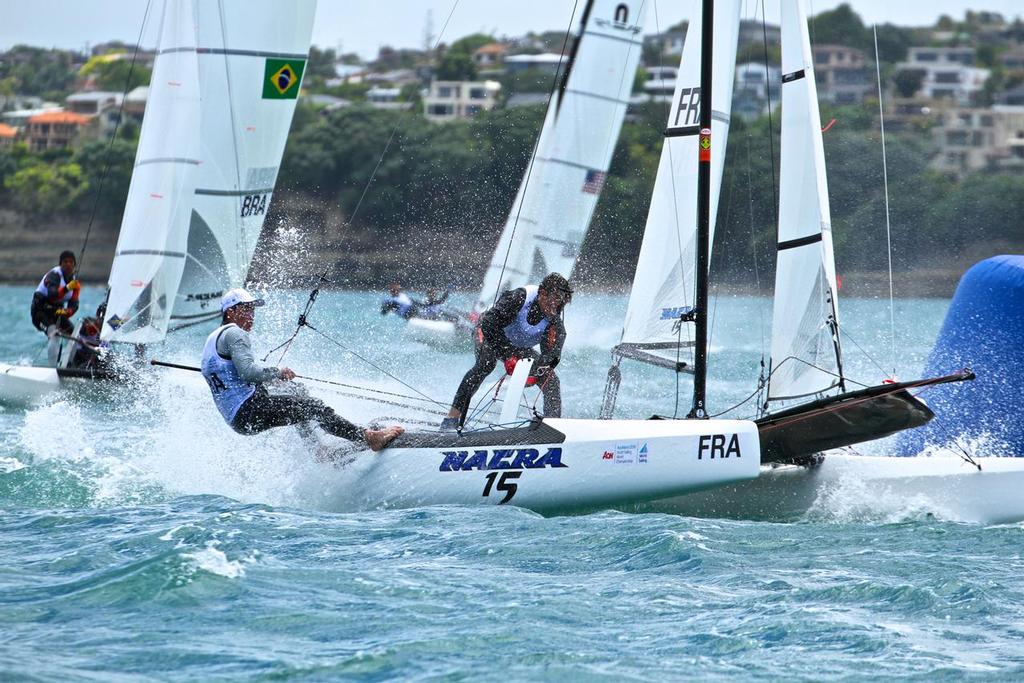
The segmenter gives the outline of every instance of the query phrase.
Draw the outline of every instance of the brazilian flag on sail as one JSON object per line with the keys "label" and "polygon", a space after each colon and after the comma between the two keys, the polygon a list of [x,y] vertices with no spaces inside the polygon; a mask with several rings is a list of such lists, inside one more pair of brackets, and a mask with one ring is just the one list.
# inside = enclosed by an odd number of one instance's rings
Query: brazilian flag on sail
{"label": "brazilian flag on sail", "polygon": [[262,99],[296,99],[298,95],[302,76],[306,63],[306,59],[285,59],[267,58],[265,64],[265,70]]}

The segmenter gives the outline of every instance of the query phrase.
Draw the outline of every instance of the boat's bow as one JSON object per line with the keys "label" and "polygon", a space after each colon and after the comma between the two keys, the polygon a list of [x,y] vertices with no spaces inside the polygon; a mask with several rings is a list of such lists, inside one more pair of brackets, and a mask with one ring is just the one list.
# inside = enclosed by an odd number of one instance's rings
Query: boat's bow
{"label": "boat's bow", "polygon": [[817,453],[885,437],[903,430],[920,427],[935,417],[930,408],[910,391],[940,384],[974,379],[974,374],[969,368],[949,375],[906,382],[884,384],[825,398],[764,416],[756,421],[760,437],[762,459],[767,463],[801,463]]}

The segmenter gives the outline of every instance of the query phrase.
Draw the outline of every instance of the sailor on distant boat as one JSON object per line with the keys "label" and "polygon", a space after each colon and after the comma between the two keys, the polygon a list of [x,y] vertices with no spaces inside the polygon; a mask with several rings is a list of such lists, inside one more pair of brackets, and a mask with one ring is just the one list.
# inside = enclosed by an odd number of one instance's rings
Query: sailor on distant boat
{"label": "sailor on distant boat", "polygon": [[356,442],[364,442],[373,450],[380,451],[405,430],[398,425],[381,430],[364,429],[344,419],[319,400],[308,396],[271,396],[264,385],[275,380],[291,381],[297,375],[289,368],[267,366],[255,360],[248,332],[252,329],[255,308],[264,305],[264,301],[254,297],[244,289],[236,288],[225,293],[221,299],[222,325],[209,335],[204,348],[201,371],[211,390],[215,404],[226,422],[238,433],[251,435],[271,428],[313,421],[330,434]]}
{"label": "sailor on distant boat", "polygon": [[418,306],[409,295],[402,291],[401,286],[396,280],[389,285],[389,295],[383,300],[381,308],[381,315],[385,315],[392,311],[403,318],[408,319],[416,314]]}
{"label": "sailor on distant boat", "polygon": [[33,295],[30,312],[33,325],[38,329],[45,332],[48,338],[48,355],[49,363],[55,366],[59,360],[60,342],[60,335],[70,335],[74,331],[70,319],[78,309],[79,304],[80,284],[74,277],[76,258],[73,252],[66,250],[60,253],[59,265],[51,269],[42,279]]}
{"label": "sailor on distant boat", "polygon": [[[513,289],[504,293],[494,306],[483,314],[476,332],[476,363],[465,375],[458,389],[448,416],[442,423],[442,429],[453,429],[464,424],[472,397],[501,358],[507,371],[511,372],[519,358],[537,358],[530,375],[540,384],[544,400],[544,416],[559,417],[561,413],[560,382],[554,370],[559,361],[566,334],[561,315],[564,306],[571,301],[573,290],[563,276],[552,272],[544,278],[540,284]],[[540,345],[539,355],[533,348]]]}

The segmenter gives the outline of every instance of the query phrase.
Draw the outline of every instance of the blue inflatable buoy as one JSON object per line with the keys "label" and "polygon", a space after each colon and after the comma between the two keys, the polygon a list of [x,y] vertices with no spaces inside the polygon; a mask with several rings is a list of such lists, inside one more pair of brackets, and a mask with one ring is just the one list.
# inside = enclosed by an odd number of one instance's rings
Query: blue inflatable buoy
{"label": "blue inflatable buoy", "polygon": [[961,367],[971,367],[978,377],[973,381],[940,385],[925,392],[922,397],[935,413],[935,417],[928,425],[902,433],[897,441],[897,452],[903,455],[916,455],[929,445],[944,445],[959,437],[990,439],[995,451],[985,454],[1024,456],[1024,255],[1002,255],[981,261],[968,270],[961,279],[922,376],[927,377],[945,374]]}

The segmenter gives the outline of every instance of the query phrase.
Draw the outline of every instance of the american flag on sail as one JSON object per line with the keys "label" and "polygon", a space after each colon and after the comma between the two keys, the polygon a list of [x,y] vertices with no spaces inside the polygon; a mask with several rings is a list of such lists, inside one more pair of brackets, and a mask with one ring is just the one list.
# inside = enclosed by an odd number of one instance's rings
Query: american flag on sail
{"label": "american flag on sail", "polygon": [[585,179],[582,190],[585,193],[596,194],[600,194],[606,178],[606,172],[595,170],[588,170]]}

